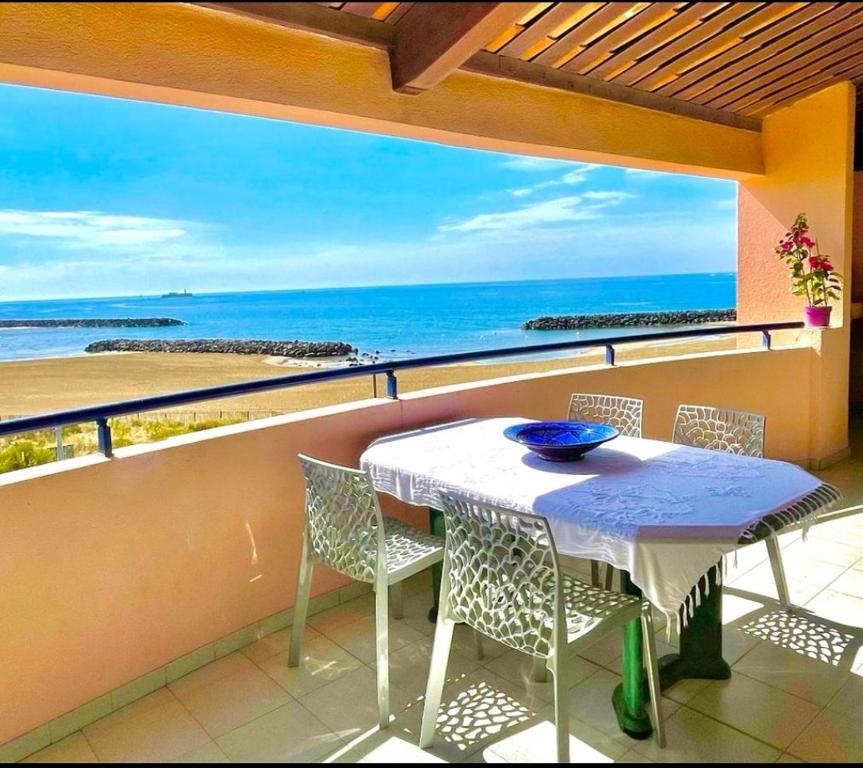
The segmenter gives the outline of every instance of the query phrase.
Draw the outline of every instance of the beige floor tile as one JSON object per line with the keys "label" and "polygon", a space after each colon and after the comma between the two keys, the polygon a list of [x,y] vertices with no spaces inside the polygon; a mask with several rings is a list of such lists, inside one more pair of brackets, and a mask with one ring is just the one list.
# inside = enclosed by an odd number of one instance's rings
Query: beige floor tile
{"label": "beige floor tile", "polygon": [[490,638],[481,635],[483,654],[481,659],[477,657],[475,631],[466,625],[457,625],[454,631],[453,648],[465,656],[478,661],[482,664],[486,664],[510,651],[509,647]]}
{"label": "beige floor tile", "polygon": [[663,691],[663,697],[670,699],[679,704],[684,704],[707,687],[711,681],[698,679],[684,679],[675,683],[670,687]]}
{"label": "beige floor tile", "polygon": [[728,587],[723,589],[722,604],[722,624],[727,627],[737,627],[749,621],[752,617],[770,609],[766,601],[757,601],[748,597],[744,597],[733,593],[734,587]]}
{"label": "beige floor tile", "polygon": [[735,672],[730,680],[712,682],[689,701],[687,706],[780,749],[786,749],[791,743],[818,714],[819,707],[785,692]]}
{"label": "beige floor tile", "polygon": [[[791,602],[796,605],[804,605],[844,572],[847,566],[827,562],[803,555],[794,547],[783,552],[783,561]],[[733,583],[733,587],[778,599],[778,594],[771,566],[766,562],[749,571]]]}
{"label": "beige floor tile", "polygon": [[644,755],[641,754],[634,750],[631,750],[614,762],[623,763],[650,763],[654,762]]}
{"label": "beige floor tile", "polygon": [[798,541],[783,551],[783,561],[787,564],[792,563],[798,558],[816,560],[847,567],[857,562],[863,555],[863,543],[855,541],[853,544],[836,542],[818,538],[807,537],[807,541]]}
{"label": "beige floor tile", "polygon": [[785,753],[775,762],[780,763],[802,763],[802,760],[787,753]]}
{"label": "beige floor tile", "polygon": [[856,720],[863,726],[863,676],[851,673],[845,683],[831,700],[827,708]]}
{"label": "beige floor tile", "polygon": [[763,641],[739,660],[733,670],[820,706],[826,705],[847,679],[848,674],[827,663],[809,657],[800,653]]}
{"label": "beige floor tile", "polygon": [[632,748],[657,762],[773,762],[780,756],[779,751],[727,726],[683,706],[666,721],[666,748],[659,748],[653,739],[635,743]]}
{"label": "beige floor tile", "polygon": [[308,762],[321,760],[342,746],[341,740],[315,716],[299,703],[294,701],[218,738],[216,742],[225,754],[234,762]]}
{"label": "beige floor tile", "polygon": [[212,737],[220,736],[246,723],[291,701],[291,696],[279,685],[243,654],[238,652],[210,664],[170,684],[170,690]]}
{"label": "beige floor tile", "polygon": [[[345,741],[355,738],[359,734],[375,727],[379,721],[377,698],[376,673],[368,667],[363,667],[346,674],[337,680],[304,696],[300,700],[303,705]],[[411,703],[412,698],[391,682],[389,687],[390,705],[390,715],[396,715]]]}
{"label": "beige floor tile", "polygon": [[807,762],[845,762],[858,763],[863,761],[863,732],[859,720],[854,720],[832,710],[825,710],[813,722],[795,741],[787,750],[790,754]]}
{"label": "beige floor tile", "polygon": [[852,567],[844,572],[835,580],[829,586],[829,590],[857,597],[863,597],[863,569],[859,569]]}
{"label": "beige floor tile", "polygon": [[[339,624],[330,628],[322,634],[368,665],[374,663],[376,658],[376,629],[374,617],[370,615],[348,623]],[[427,637],[417,631],[404,621],[390,619],[388,628],[390,653]]]}
{"label": "beige floor tile", "polygon": [[86,727],[83,732],[100,761],[121,762],[157,762],[170,760],[209,743],[211,739],[169,690],[163,688]]}
{"label": "beige floor tile", "polygon": [[[538,683],[533,681],[532,670],[532,657],[514,650],[508,652],[488,663],[486,668],[539,699],[546,702],[553,701],[553,690],[550,682]],[[601,668],[587,660],[577,656],[571,660],[572,668],[570,672],[572,685],[576,685]],[[547,679],[552,680],[549,672]]]}
{"label": "beige floor tile", "polygon": [[[390,654],[390,682],[415,699],[424,695],[427,683],[433,642],[429,639],[423,639]],[[447,680],[456,680],[473,671],[479,666],[479,662],[452,649],[448,661]]]}
{"label": "beige floor tile", "polygon": [[206,763],[229,763],[230,761],[223,751],[213,741],[211,743],[193,750],[171,761],[178,763],[193,763],[197,764]]}
{"label": "beige floor tile", "polygon": [[347,624],[374,615],[374,595],[368,594],[338,605],[309,617],[306,624],[326,636],[330,630],[343,624]]}
{"label": "beige floor tile", "polygon": [[821,617],[828,620],[857,628],[863,629],[863,596],[855,596],[830,589],[826,589],[806,604],[806,608]]}
{"label": "beige floor tile", "polygon": [[22,762],[28,763],[97,763],[98,759],[87,740],[81,732],[76,732],[52,745],[32,755]]}
{"label": "beige floor tile", "polygon": [[361,661],[325,637],[319,636],[303,644],[300,667],[287,667],[288,658],[287,653],[280,653],[264,660],[259,663],[260,668],[293,696],[299,697],[333,681],[350,671],[357,669],[363,666]]}
{"label": "beige floor tile", "polygon": [[613,666],[620,657],[622,653],[623,645],[623,636],[622,632],[616,631],[607,633],[598,637],[596,641],[579,651],[578,655],[587,660],[599,666]]}
{"label": "beige floor tile", "polygon": [[[290,645],[291,627],[271,633],[250,645],[240,650],[243,654],[256,663],[272,657],[281,653],[288,653]],[[321,636],[320,633],[308,625],[304,632],[304,643]]]}
{"label": "beige floor tile", "polygon": [[448,762],[430,751],[421,749],[418,745],[416,736],[392,726],[384,731],[372,729],[356,737],[343,748],[330,757],[327,761],[335,763],[364,763],[409,765],[416,763],[444,763]]}

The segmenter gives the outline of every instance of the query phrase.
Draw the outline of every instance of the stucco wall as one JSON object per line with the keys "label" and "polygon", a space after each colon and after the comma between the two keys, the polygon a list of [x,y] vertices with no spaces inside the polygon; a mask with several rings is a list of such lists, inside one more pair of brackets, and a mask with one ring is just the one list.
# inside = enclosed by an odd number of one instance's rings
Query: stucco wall
{"label": "stucco wall", "polygon": [[[767,415],[767,452],[772,456],[805,463],[810,449],[809,377],[815,354],[810,347],[679,358],[660,362],[534,375],[410,394],[397,401],[375,400],[229,427],[160,443],[118,450],[115,458],[90,457],[0,476],[0,616],[4,617],[0,640],[0,744],[24,732],[226,634],[289,607],[293,602],[303,516],[303,489],[295,457],[298,451],[353,465],[364,447],[379,435],[434,422],[480,415],[563,416],[571,391],[596,391],[644,397],[646,435],[668,439],[677,403],[688,401],[759,411]],[[338,587],[342,579],[318,569],[315,593]],[[778,394],[788,381],[799,382],[802,398],[793,406]],[[426,513],[387,502],[386,508],[422,524]]]}

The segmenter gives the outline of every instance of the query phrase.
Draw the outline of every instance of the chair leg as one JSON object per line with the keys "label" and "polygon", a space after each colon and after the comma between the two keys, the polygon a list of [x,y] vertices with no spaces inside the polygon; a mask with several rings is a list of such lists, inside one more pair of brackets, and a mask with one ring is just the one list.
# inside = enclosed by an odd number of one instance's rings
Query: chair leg
{"label": "chair leg", "polygon": [[600,580],[599,563],[594,560],[590,560],[591,576],[591,585],[595,587],[600,587]]}
{"label": "chair leg", "polygon": [[545,657],[533,656],[532,671],[532,678],[534,682],[541,683],[547,682],[547,661]]}
{"label": "chair leg", "polygon": [[656,740],[659,747],[665,747],[665,727],[662,711],[661,694],[655,633],[650,604],[645,602],[642,606],[641,618],[645,652],[648,681],[651,703],[651,708]]}
{"label": "chair leg", "polygon": [[389,587],[390,590],[391,604],[390,612],[393,619],[400,620],[404,618],[403,595],[403,582],[398,582]]}
{"label": "chair leg", "polygon": [[766,545],[773,574],[777,589],[780,604],[785,608],[790,607],[791,603],[782,559],[781,552],[777,538],[773,534],[765,539]]}
{"label": "chair leg", "polygon": [[[552,670],[554,689],[554,706],[557,748],[557,762],[562,763],[570,763],[569,738],[570,734],[569,709],[569,701],[568,666],[566,659],[555,658],[553,662]],[[541,659],[545,663],[546,659]]]}
{"label": "chair leg", "polygon": [[615,570],[610,564],[606,564],[605,581],[604,587],[607,591],[611,591],[613,583],[613,578]]}
{"label": "chair leg", "polygon": [[388,631],[389,622],[388,603],[388,586],[384,583],[379,583],[375,591],[376,615],[375,625],[376,641],[376,657],[377,691],[379,715],[379,726],[382,730],[389,726],[389,654]]}
{"label": "chair leg", "polygon": [[484,654],[483,637],[481,633],[474,629],[473,633],[475,656],[478,662],[484,660]]}
{"label": "chair leg", "polygon": [[419,746],[424,749],[430,748],[434,741],[436,721],[440,706],[452,642],[455,623],[443,616],[443,611],[440,611],[437,620],[428,680],[423,711]]}
{"label": "chair leg", "polygon": [[309,604],[314,564],[309,557],[307,544],[304,539],[299,573],[297,591],[294,608],[291,633],[291,640],[288,661],[288,667],[299,667],[303,639]]}

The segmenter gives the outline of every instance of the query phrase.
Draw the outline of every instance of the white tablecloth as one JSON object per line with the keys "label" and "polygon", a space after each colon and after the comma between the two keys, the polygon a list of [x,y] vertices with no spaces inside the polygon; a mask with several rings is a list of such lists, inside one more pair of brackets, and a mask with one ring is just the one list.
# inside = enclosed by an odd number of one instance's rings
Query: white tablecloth
{"label": "white tablecloth", "polygon": [[474,419],[429,427],[377,440],[361,455],[361,466],[370,472],[376,489],[414,505],[441,508],[440,491],[449,490],[504,507],[544,516],[549,522],[559,553],[603,561],[627,572],[651,602],[673,619],[698,580],[725,554],[735,549],[742,534],[765,516],[783,510],[822,486],[820,480],[793,464],[685,447],[665,442],[621,436],[588,454],[581,462],[563,463],[545,462],[503,435],[504,428],[530,420],[518,418]]}

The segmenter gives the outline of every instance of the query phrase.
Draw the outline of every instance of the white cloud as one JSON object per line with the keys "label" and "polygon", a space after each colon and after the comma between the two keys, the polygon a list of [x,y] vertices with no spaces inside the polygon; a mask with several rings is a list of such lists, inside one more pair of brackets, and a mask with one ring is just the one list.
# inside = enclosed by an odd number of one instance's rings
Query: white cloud
{"label": "white cloud", "polygon": [[501,162],[500,167],[510,170],[529,172],[537,172],[561,169],[570,166],[572,163],[568,161],[529,156],[513,156]]}
{"label": "white cloud", "polygon": [[579,163],[574,164],[570,163],[570,170],[558,178],[544,181],[528,187],[511,190],[511,194],[517,197],[522,197],[527,196],[539,190],[555,186],[580,184],[586,181],[589,173],[599,167],[601,167],[595,164]]}
{"label": "white cloud", "polygon": [[62,247],[88,249],[136,250],[176,242],[188,236],[188,223],[178,220],[107,214],[93,211],[33,211],[6,209],[0,211],[0,236],[12,236],[22,238],[45,238],[57,241]]}
{"label": "white cloud", "polygon": [[623,192],[610,192],[593,191],[580,196],[566,196],[527,205],[512,211],[480,214],[458,223],[438,226],[438,232],[460,232],[525,230],[564,222],[581,221],[597,218],[601,209],[620,203],[634,196]]}

